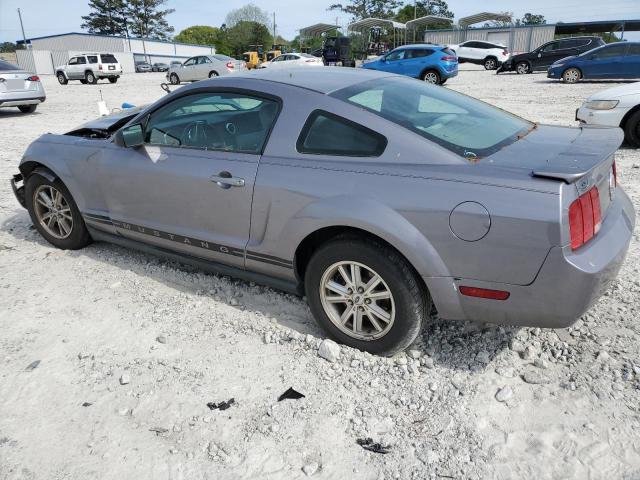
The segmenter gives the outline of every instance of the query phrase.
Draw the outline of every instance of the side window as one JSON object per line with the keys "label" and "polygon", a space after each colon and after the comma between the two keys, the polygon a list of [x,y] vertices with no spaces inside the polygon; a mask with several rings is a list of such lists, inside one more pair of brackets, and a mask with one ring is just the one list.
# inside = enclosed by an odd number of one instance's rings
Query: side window
{"label": "side window", "polygon": [[395,61],[404,59],[405,57],[406,50],[400,50],[392,52],[386,56],[386,60],[389,61]]}
{"label": "side window", "polygon": [[432,54],[433,54],[433,50],[425,49],[417,49],[413,50],[409,50],[407,53],[408,58],[419,58],[428,56]]}
{"label": "side window", "polygon": [[77,65],[78,63],[78,58],[76,57],[74,57],[69,60],[68,65]]}
{"label": "side window", "polygon": [[621,44],[611,45],[600,49],[594,53],[593,58],[599,59],[603,59],[626,55],[625,54],[627,47],[627,45],[623,43]]}
{"label": "side window", "polygon": [[186,66],[191,66],[196,64],[197,58],[198,57],[193,57],[184,62],[185,67]]}
{"label": "side window", "polygon": [[636,56],[640,57],[640,44],[636,43],[635,44],[631,44],[629,45],[629,49],[627,53],[628,56]]}
{"label": "side window", "polygon": [[558,49],[559,47],[559,42],[551,42],[545,45],[541,48],[541,52],[550,52]]}
{"label": "side window", "polygon": [[587,38],[583,39],[576,39],[575,42],[576,42],[574,46],[577,48],[582,48],[588,46],[591,42],[591,40]]}
{"label": "side window", "polygon": [[78,64],[86,64],[87,62],[85,57],[83,55],[82,57],[78,57]]}
{"label": "side window", "polygon": [[468,48],[481,48],[481,46],[480,42],[474,41],[469,41],[471,42],[467,42],[464,46]]}
{"label": "side window", "polygon": [[95,56],[87,56],[87,58],[90,64],[97,64],[98,62],[98,57],[97,55]]}
{"label": "side window", "polygon": [[204,64],[211,63],[210,59],[209,58],[205,56],[200,56],[198,60],[198,64]]}
{"label": "side window", "polygon": [[388,140],[380,134],[368,128],[346,119],[324,111],[316,110],[310,115],[303,128],[297,142],[297,149],[299,153],[338,156],[369,157],[378,157],[383,153]]}
{"label": "side window", "polygon": [[153,145],[257,154],[261,153],[279,111],[279,104],[274,100],[237,93],[216,93],[211,92],[181,96],[150,115],[145,130],[145,143]]}

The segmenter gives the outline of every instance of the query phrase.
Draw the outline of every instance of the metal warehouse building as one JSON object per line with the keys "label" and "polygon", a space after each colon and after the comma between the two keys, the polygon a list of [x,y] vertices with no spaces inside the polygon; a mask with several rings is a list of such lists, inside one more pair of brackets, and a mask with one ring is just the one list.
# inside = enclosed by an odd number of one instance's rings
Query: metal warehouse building
{"label": "metal warehouse building", "polygon": [[[192,56],[211,54],[215,53],[215,47],[187,44],[150,39],[100,35],[73,32],[64,34],[26,39],[28,50],[17,50],[18,63],[21,67],[39,74],[53,74],[55,67],[66,63],[74,54],[89,52],[106,53],[113,53],[122,65],[125,72],[135,72],[135,62],[140,61],[169,63],[174,60],[182,61]],[[25,43],[19,40],[19,44]]]}
{"label": "metal warehouse building", "polygon": [[556,35],[572,35],[579,36],[597,33],[614,33],[624,38],[624,32],[640,31],[640,20],[618,20],[613,21],[566,23],[524,26],[488,27],[471,28],[467,25],[461,24],[452,29],[425,31],[424,41],[439,44],[458,44],[462,42],[471,40],[486,41],[507,46],[511,52],[528,52],[549,41],[553,40]]}

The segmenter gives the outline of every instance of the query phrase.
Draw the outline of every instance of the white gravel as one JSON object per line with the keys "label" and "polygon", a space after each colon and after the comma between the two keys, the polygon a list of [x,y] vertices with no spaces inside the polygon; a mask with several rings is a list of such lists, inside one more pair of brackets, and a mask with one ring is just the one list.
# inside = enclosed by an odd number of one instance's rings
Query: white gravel
{"label": "white gravel", "polygon": [[[158,86],[163,74],[125,75],[118,84],[59,86],[54,78],[44,77],[48,100],[31,116],[0,108],[0,303],[0,479],[170,479],[291,479],[311,477],[321,479],[420,479],[437,478],[640,479],[640,361],[639,357],[640,253],[637,233],[617,283],[573,328],[555,331],[440,322],[429,324],[410,351],[391,359],[377,358],[342,346],[334,364],[318,356],[318,348],[324,337],[301,299],[252,284],[215,276],[110,245],[96,244],[76,253],[54,250],[33,229],[27,213],[15,202],[8,181],[27,145],[45,131],[61,133],[96,116],[100,89],[108,105],[150,103],[164,94]],[[548,82],[544,75],[500,75],[464,65],[461,75],[446,85],[538,122],[573,126],[574,111],[585,97],[614,83],[594,82],[568,86]],[[640,178],[640,151],[623,148],[617,156],[619,181],[640,208]],[[355,442],[366,437],[391,449],[387,454],[369,452]],[[276,401],[289,386],[306,395],[304,399]],[[206,407],[233,398],[227,410]]]}

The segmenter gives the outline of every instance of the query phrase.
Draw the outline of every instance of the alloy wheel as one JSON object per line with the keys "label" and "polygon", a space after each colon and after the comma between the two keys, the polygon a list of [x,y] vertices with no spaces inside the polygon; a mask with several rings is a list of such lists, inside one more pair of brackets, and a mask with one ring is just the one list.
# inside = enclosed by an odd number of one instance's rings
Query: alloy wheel
{"label": "alloy wheel", "polygon": [[323,308],[330,321],[339,329],[346,334],[359,340],[369,341],[381,338],[391,330],[395,319],[395,305],[393,296],[389,287],[382,277],[371,268],[361,263],[350,261],[340,261],[327,268],[321,279],[320,286],[320,297]]}
{"label": "alloy wheel", "polygon": [[424,76],[424,81],[428,83],[435,84],[437,84],[439,80],[438,75],[434,72],[427,72]]}
{"label": "alloy wheel", "polygon": [[564,81],[568,83],[576,83],[580,78],[580,73],[577,69],[573,68],[572,68],[563,73],[563,77]]}
{"label": "alloy wheel", "polygon": [[496,67],[496,61],[492,59],[488,59],[487,61],[486,59],[484,66],[486,70],[494,70]]}
{"label": "alloy wheel", "polygon": [[529,73],[529,66],[527,63],[523,62],[517,65],[516,70],[518,74],[525,74]]}
{"label": "alloy wheel", "polygon": [[50,185],[41,185],[34,192],[33,200],[34,210],[38,221],[48,234],[57,239],[65,239],[73,232],[73,219],[70,206],[63,194],[54,187]]}

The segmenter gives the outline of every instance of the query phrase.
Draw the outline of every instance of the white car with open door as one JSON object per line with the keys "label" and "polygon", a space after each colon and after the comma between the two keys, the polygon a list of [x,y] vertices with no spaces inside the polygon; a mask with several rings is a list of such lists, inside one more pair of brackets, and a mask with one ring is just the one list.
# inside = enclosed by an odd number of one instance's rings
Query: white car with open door
{"label": "white car with open door", "polygon": [[456,45],[447,46],[456,53],[459,63],[468,62],[483,65],[486,70],[495,70],[504,62],[510,58],[510,54],[506,46],[483,41],[470,40]]}
{"label": "white car with open door", "polygon": [[260,68],[283,68],[313,66],[324,66],[322,58],[316,57],[312,55],[304,53],[288,53],[277,56],[269,62],[263,63]]}

